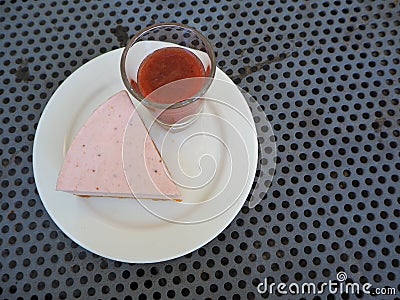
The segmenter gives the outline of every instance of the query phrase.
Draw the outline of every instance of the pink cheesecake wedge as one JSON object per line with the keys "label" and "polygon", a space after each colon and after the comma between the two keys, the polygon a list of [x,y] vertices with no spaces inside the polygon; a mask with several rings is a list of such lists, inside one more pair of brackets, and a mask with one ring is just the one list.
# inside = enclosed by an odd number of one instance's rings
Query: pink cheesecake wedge
{"label": "pink cheesecake wedge", "polygon": [[[173,199],[177,200],[181,198],[179,191],[169,175],[166,167],[147,130],[125,90],[114,95],[98,108],[92,114],[73,140],[68,150],[57,181],[56,190],[70,193],[80,196],[93,196],[116,197],[148,199]],[[129,125],[129,137],[125,137],[125,130]],[[128,139],[123,147],[124,138]],[[125,163],[122,161],[125,154]]]}

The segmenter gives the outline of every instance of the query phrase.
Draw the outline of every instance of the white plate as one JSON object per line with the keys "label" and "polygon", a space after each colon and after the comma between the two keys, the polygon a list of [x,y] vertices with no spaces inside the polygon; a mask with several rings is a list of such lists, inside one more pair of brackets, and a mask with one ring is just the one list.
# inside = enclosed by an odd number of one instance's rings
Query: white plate
{"label": "white plate", "polygon": [[[211,153],[221,153],[213,163],[214,171],[211,185],[207,185],[207,189],[192,191],[182,188],[185,202],[205,203],[200,205],[184,206],[184,215],[164,213],[170,211],[176,203],[161,201],[138,201],[134,199],[92,198],[82,198],[55,190],[56,182],[66,151],[74,136],[94,110],[114,93],[124,89],[119,70],[119,63],[122,49],[118,49],[100,56],[85,64],[66,79],[50,99],[40,119],[35,138],[33,152],[33,165],[36,184],[42,201],[48,213],[60,229],[79,245],[103,257],[125,262],[146,263],[169,260],[189,253],[206,244],[226,228],[240,210],[250,191],[257,165],[257,136],[252,115],[244,97],[225,74],[217,68],[216,83],[212,85],[206,96],[219,101],[206,103],[202,115],[188,130],[205,129],[216,135],[229,147],[230,157],[226,156],[218,143],[193,141],[199,138],[196,134],[192,142],[199,144],[195,151],[182,148],[180,163],[190,168],[192,162],[184,162],[190,152],[203,168],[204,148],[211,149]],[[162,155],[171,162],[171,153],[178,153],[168,146],[163,148]],[[241,159],[236,158],[244,153],[248,156]],[[172,167],[171,174],[175,176],[176,170]],[[181,137],[179,132],[173,134],[177,138]],[[239,149],[245,144],[245,152]]]}

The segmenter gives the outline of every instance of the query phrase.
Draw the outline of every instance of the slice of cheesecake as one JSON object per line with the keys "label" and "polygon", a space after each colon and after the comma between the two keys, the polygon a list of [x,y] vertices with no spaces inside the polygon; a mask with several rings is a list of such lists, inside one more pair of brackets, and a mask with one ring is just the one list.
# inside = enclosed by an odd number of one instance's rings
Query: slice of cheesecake
{"label": "slice of cheesecake", "polygon": [[[170,177],[163,161],[148,132],[128,95],[125,91],[121,91],[110,98],[98,108],[92,114],[73,140],[68,150],[58,178],[56,189],[80,196],[93,196],[124,197],[146,199],[180,199],[180,192]],[[124,147],[124,137],[126,142]]]}

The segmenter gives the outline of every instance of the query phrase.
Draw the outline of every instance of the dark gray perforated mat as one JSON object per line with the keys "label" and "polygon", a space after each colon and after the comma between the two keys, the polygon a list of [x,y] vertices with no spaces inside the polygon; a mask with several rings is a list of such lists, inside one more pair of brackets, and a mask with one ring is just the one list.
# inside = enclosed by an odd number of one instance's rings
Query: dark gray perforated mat
{"label": "dark gray perforated mat", "polygon": [[[1,122],[0,263],[0,299],[243,299],[277,298],[286,299],[400,299],[399,240],[400,107],[400,5],[398,1],[220,1],[77,1],[0,1]],[[267,194],[258,191],[251,196],[262,201],[254,208],[244,207],[229,227],[208,244],[190,254],[172,261],[146,265],[121,263],[102,258],[80,247],[63,234],[46,212],[37,193],[32,168],[32,148],[36,127],[47,102],[60,84],[75,70],[98,55],[120,47],[137,31],[154,22],[180,21],[198,29],[208,37],[215,48],[219,67],[239,85],[256,98],[270,121],[277,140],[277,161],[276,174]],[[342,287],[350,282],[381,294],[374,297],[362,291],[324,289],[322,294],[282,295],[277,289],[278,285],[294,288],[304,283],[327,284],[331,281]],[[263,169],[256,173],[262,179]],[[261,180],[258,185],[269,185]]]}

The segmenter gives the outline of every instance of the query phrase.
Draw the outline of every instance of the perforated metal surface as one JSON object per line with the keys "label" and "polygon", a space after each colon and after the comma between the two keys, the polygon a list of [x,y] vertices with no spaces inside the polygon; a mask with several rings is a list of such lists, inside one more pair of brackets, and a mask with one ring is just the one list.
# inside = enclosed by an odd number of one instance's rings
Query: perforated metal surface
{"label": "perforated metal surface", "polygon": [[[1,122],[0,263],[0,299],[167,299],[242,299],[277,298],[279,294],[259,293],[256,287],[266,279],[268,283],[321,283],[336,279],[338,271],[346,271],[348,282],[369,283],[374,287],[394,287],[398,295],[380,296],[376,299],[400,299],[399,239],[400,104],[400,9],[398,1],[144,1],[78,1],[0,1]],[[35,130],[41,113],[50,97],[65,78],[87,61],[103,53],[120,47],[138,30],[152,23],[173,21],[185,23],[198,29],[207,36],[215,47],[219,66],[239,85],[255,97],[267,115],[276,136],[278,153],[276,174],[268,193],[256,192],[252,197],[264,199],[254,208],[244,207],[231,225],[213,241],[193,253],[172,261],[147,265],[137,265],[114,262],[94,255],[74,243],[59,230],[46,212],[36,191],[32,168],[32,149]],[[352,299],[373,297],[364,293],[330,293],[326,290],[322,295],[281,295],[281,299]],[[262,133],[261,122],[256,119],[261,139]],[[256,174],[262,178],[263,169]]]}

